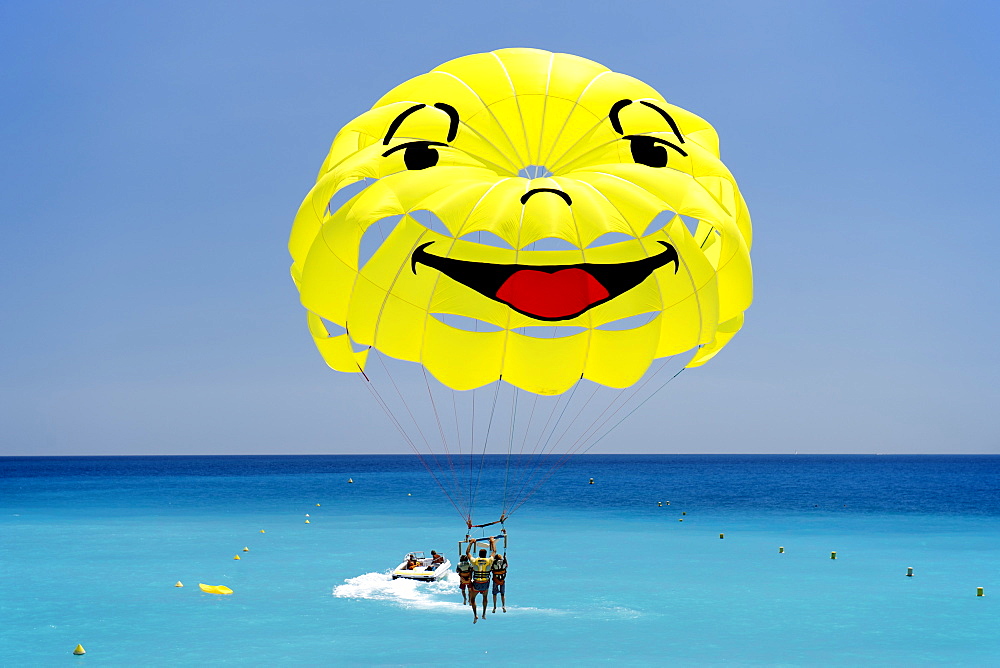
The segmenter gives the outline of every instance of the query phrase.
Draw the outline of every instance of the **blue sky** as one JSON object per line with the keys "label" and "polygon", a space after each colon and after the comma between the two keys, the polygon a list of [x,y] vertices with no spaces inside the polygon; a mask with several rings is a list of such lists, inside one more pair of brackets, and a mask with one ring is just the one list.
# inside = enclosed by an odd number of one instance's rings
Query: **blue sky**
{"label": "blue sky", "polygon": [[293,453],[406,452],[392,428],[351,380],[326,369],[309,339],[287,267],[286,239],[297,204],[306,193],[337,129],[396,84],[453,57],[502,47],[530,46],[580,55],[641,79],[714,124],[722,139],[723,159],[738,178],[753,215],[756,297],[744,330],[714,362],[683,375],[600,447],[606,452],[999,453],[996,331],[1000,286],[995,273],[1000,98],[995,4],[972,2],[487,2],[356,2],[10,2],[0,5],[0,309],[0,454]]}

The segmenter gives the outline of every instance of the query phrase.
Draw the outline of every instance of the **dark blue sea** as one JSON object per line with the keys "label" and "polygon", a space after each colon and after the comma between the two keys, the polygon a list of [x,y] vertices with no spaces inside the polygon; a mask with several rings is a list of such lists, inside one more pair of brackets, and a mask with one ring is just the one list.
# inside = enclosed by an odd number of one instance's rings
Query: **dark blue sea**
{"label": "dark blue sea", "polygon": [[[557,468],[507,520],[509,571],[506,610],[474,624],[453,577],[433,584],[391,579],[388,573],[408,551],[437,549],[456,562],[457,543],[467,532],[465,520],[417,458],[400,456],[262,456],[0,457],[0,666],[54,666],[76,661],[96,666],[254,666],[486,664],[499,665],[597,665],[988,666],[1000,664],[1000,456],[836,456],[582,455]],[[503,457],[491,456],[477,463],[476,488],[450,490],[473,501],[475,523],[497,519],[509,481]],[[233,595],[204,594],[197,584],[226,585]],[[78,643],[87,650],[84,657],[71,656]]]}

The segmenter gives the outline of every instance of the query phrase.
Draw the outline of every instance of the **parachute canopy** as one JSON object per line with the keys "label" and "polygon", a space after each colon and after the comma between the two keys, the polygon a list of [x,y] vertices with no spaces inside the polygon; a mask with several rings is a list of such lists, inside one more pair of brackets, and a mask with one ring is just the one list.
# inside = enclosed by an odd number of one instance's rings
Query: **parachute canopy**
{"label": "parachute canopy", "polygon": [[[752,295],[749,213],[733,177],[720,160],[717,133],[707,121],[672,104],[647,84],[577,56],[520,48],[460,57],[398,86],[339,131],[315,183],[297,213],[289,245],[294,262],[291,268],[315,343],[329,366],[339,371],[371,375],[373,358],[411,363],[427,378],[453,391],[471,391],[503,384],[518,392],[558,398],[585,382],[617,390],[637,387],[656,361],[687,353],[686,366],[698,366],[714,356],[739,330]],[[506,402],[516,409],[516,395]]]}

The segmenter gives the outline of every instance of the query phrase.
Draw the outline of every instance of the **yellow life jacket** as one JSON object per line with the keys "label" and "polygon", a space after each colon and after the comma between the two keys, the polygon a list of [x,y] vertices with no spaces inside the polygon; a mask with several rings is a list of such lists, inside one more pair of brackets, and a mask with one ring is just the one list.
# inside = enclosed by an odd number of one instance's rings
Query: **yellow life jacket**
{"label": "yellow life jacket", "polygon": [[479,558],[473,558],[469,560],[473,567],[473,580],[478,582],[489,581],[490,579],[490,573],[493,562],[493,558],[487,557],[483,557]]}

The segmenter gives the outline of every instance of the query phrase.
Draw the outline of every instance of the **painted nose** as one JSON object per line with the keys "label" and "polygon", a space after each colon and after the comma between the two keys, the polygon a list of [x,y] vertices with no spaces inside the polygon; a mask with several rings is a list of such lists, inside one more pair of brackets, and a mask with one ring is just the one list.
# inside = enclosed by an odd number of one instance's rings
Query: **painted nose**
{"label": "painted nose", "polygon": [[523,205],[534,195],[540,193],[551,193],[560,197],[565,201],[567,205],[572,205],[572,201],[569,195],[561,190],[550,188],[535,188],[526,192],[520,199],[521,204]]}

